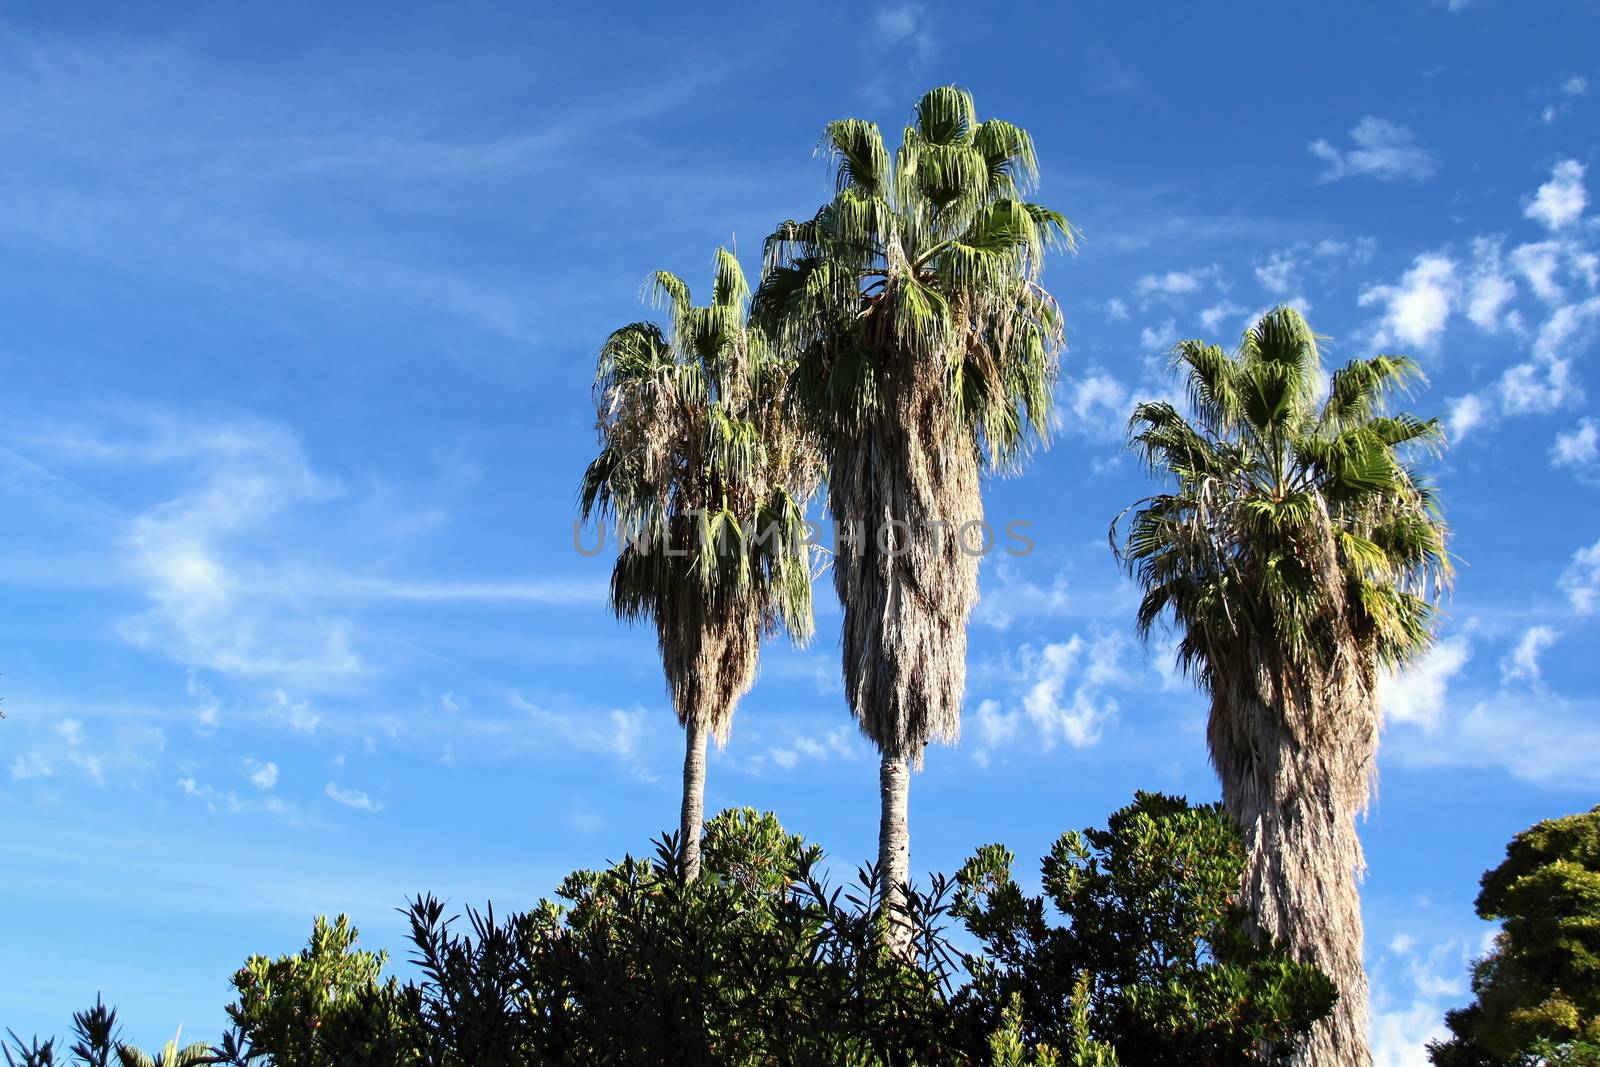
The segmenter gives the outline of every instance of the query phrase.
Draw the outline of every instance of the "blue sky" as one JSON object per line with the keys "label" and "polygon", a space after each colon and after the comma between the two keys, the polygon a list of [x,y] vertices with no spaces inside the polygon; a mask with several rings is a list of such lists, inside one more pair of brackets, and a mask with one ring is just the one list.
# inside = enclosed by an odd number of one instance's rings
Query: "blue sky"
{"label": "blue sky", "polygon": [[[1149,487],[1118,441],[1133,400],[1168,390],[1161,353],[1181,336],[1232,341],[1254,313],[1283,300],[1305,308],[1336,362],[1382,349],[1416,354],[1433,381],[1412,406],[1447,418],[1455,442],[1437,468],[1462,565],[1437,652],[1389,686],[1379,794],[1363,830],[1370,867],[1365,897],[1380,1063],[1415,1063],[1487,932],[1470,912],[1478,876],[1525,824],[1592,806],[1600,779],[1600,718],[1588,668],[1600,617],[1600,450],[1594,337],[1600,318],[1595,4],[1415,3],[1185,7],[1136,18],[1101,5],[812,7],[802,13],[443,6],[8,5],[0,25],[0,583],[0,840],[0,1025],[52,1033],[100,990],[143,1042],[220,1030],[229,974],[249,952],[293,950],[318,912],[351,912],[369,943],[403,951],[397,904],[422,889],[462,902],[531,903],[568,870],[637,851],[675,819],[681,740],[665,699],[651,633],[619,628],[603,609],[606,563],[572,551],[573,491],[593,446],[589,386],[595,350],[610,328],[640,316],[639,283],[661,266],[703,286],[715,245],[733,240],[748,266],[774,221],[814,211],[831,179],[811,151],[826,120],[860,114],[896,130],[923,89],[952,80],[1037,138],[1047,201],[1083,229],[1082,252],[1047,269],[1070,322],[1057,442],[1024,476],[988,486],[990,515],[1034,522],[1035,553],[986,563],[972,637],[964,740],[931,751],[912,789],[913,869],[949,871],[980,842],[1005,840],[1028,869],[1059,831],[1097,822],[1143,787],[1213,798],[1200,697],[1130,631],[1133,593],[1106,551],[1106,522]],[[849,870],[873,855],[876,763],[847,716],[837,678],[837,606],[823,599],[818,640],[805,652],[772,644],[726,750],[712,756],[707,804],[771,807]]]}

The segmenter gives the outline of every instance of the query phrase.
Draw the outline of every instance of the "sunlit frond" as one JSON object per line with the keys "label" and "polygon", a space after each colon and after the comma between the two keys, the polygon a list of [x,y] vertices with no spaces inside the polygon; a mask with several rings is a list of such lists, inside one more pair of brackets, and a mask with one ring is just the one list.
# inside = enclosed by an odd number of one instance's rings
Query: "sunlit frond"
{"label": "sunlit frond", "polygon": [[[1409,445],[1438,446],[1439,424],[1406,413],[1386,414],[1386,398],[1418,377],[1413,361],[1396,355],[1353,361],[1331,375],[1322,405],[1315,405],[1321,371],[1317,337],[1296,310],[1284,307],[1270,311],[1248,330],[1236,354],[1194,339],[1175,346],[1174,363],[1183,373],[1192,420],[1167,403],[1141,403],[1129,423],[1129,443],[1153,472],[1172,483],[1172,492],[1143,501],[1113,527],[1113,545],[1147,592],[1137,618],[1142,631],[1169,616],[1183,633],[1179,658],[1204,681],[1251,641],[1262,640],[1307,665],[1342,653],[1340,633],[1361,634],[1370,660],[1392,667],[1420,654],[1431,640],[1432,606],[1451,578],[1445,526],[1429,489],[1418,483],[1399,451]],[[1317,545],[1332,545],[1325,564]]]}

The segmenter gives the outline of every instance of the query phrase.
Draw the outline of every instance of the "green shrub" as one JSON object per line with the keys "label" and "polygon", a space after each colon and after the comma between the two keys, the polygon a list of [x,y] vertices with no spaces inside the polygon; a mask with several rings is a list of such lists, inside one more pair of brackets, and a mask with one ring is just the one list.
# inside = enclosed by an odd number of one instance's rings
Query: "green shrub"
{"label": "green shrub", "polygon": [[420,1027],[418,993],[412,986],[402,986],[393,978],[379,982],[388,955],[356,949],[358,932],[342,914],[333,922],[318,916],[306,949],[276,959],[253,955],[231,979],[238,999],[226,1009],[236,1032],[218,1053],[225,1062],[244,1062],[239,1039],[251,1055],[285,1067],[338,1067],[345,1064],[406,1065],[423,1063],[424,1035]]}
{"label": "green shrub", "polygon": [[[1315,1023],[1330,1012],[1336,996],[1332,983],[1314,967],[1294,961],[1283,949],[1254,939],[1238,899],[1244,856],[1237,833],[1214,806],[1192,807],[1181,799],[1140,792],[1132,805],[1112,815],[1107,829],[1063,833],[1042,863],[1043,897],[1026,895],[1012,878],[1013,855],[999,844],[983,847],[958,873],[954,911],[983,946],[965,960],[972,980],[956,996],[955,1008],[971,1031],[988,1033],[1003,1025],[1006,1006],[1019,1002],[1025,1039],[1064,1049],[1087,1036],[1109,1043],[1127,1063],[1191,1065],[1283,1062]],[[1087,1012],[1079,1002],[1087,989]]]}

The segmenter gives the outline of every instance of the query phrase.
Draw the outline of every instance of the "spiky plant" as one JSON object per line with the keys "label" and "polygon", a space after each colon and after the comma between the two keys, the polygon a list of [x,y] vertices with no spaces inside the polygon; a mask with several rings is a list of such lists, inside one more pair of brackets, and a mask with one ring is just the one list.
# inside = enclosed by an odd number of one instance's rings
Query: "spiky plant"
{"label": "spiky plant", "polygon": [[1001,120],[978,121],[970,93],[946,86],[923,96],[892,162],[876,124],[855,118],[829,124],[819,148],[837,164],[836,195],[810,220],[784,223],[769,239],[755,317],[794,361],[796,409],[826,455],[829,504],[843,531],[833,573],[843,607],[843,671],[847,697],[857,722],[881,752],[880,884],[887,904],[896,905],[908,875],[907,788],[929,740],[956,738],[965,683],[966,624],[977,597],[978,552],[983,544],[980,472],[1018,468],[1032,438],[1045,436],[1062,332],[1060,309],[1038,282],[1046,249],[1073,244],[1073,232],[1062,214],[1023,199],[1037,178],[1035,150],[1028,132]]}
{"label": "spiky plant", "polygon": [[213,1062],[210,1046],[204,1041],[194,1042],[187,1046],[180,1047],[176,1037],[165,1045],[158,1056],[153,1056],[131,1045],[118,1043],[116,1053],[120,1067],[202,1067]]}
{"label": "spiky plant", "polygon": [[1236,353],[1193,339],[1175,347],[1174,364],[1186,377],[1191,419],[1163,401],[1140,404],[1129,423],[1132,446],[1171,489],[1135,504],[1122,541],[1113,522],[1113,546],[1145,590],[1136,620],[1142,636],[1166,616],[1180,629],[1178,661],[1210,695],[1208,743],[1227,809],[1246,835],[1245,900],[1257,922],[1334,979],[1341,997],[1334,1015],[1317,1027],[1301,1062],[1319,1066],[1367,1064],[1367,994],[1357,880],[1364,864],[1354,822],[1368,800],[1381,722],[1377,676],[1412,661],[1431,645],[1437,601],[1452,574],[1435,493],[1412,471],[1409,452],[1441,443],[1439,422],[1387,411],[1387,400],[1421,376],[1411,359],[1386,355],[1352,361],[1324,381],[1317,337],[1297,311],[1282,306],[1267,313],[1246,332]]}
{"label": "spiky plant", "polygon": [[582,517],[614,520],[621,541],[611,580],[611,606],[620,619],[654,624],[673,707],[687,734],[680,830],[686,876],[698,875],[707,737],[726,743],[737,702],[753,684],[762,636],[781,629],[801,644],[812,635],[810,556],[803,509],[820,471],[810,440],[785,416],[781,398],[791,368],[747,320],[749,286],[734,254],[718,249],[710,304],[696,306],[685,282],[669,272],[656,272],[649,284],[655,304],[670,313],[667,328],[645,320],[615,330],[601,350],[595,392],[601,450],[584,475],[580,499]]}

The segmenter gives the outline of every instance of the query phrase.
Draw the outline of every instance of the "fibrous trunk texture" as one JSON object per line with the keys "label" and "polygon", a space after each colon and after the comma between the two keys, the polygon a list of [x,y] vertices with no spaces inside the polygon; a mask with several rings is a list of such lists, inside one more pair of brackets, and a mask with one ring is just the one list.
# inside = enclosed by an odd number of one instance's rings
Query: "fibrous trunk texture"
{"label": "fibrous trunk texture", "polygon": [[662,657],[675,710],[687,736],[679,829],[686,875],[691,880],[699,874],[700,842],[704,816],[705,758],[708,737],[720,746],[726,743],[737,703],[753,684],[758,662],[760,638],[760,613],[749,597],[729,597],[723,604],[684,599],[674,606],[659,634]]}
{"label": "fibrous trunk texture", "polygon": [[904,423],[880,420],[863,434],[857,445],[833,464],[830,498],[842,527],[834,566],[836,586],[844,606],[843,671],[848,698],[863,731],[883,752],[919,763],[929,740],[953,740],[959,735],[960,711],[965,686],[966,626],[977,595],[979,551],[984,543],[976,457],[970,445],[952,437],[934,404],[907,411]]}
{"label": "fibrous trunk texture", "polygon": [[[1368,984],[1363,962],[1363,930],[1358,885],[1365,864],[1355,824],[1370,796],[1381,721],[1373,674],[1346,627],[1333,625],[1332,654],[1319,664],[1290,663],[1269,638],[1247,641],[1236,661],[1215,672],[1208,737],[1212,758],[1222,782],[1224,807],[1243,832],[1247,856],[1243,902],[1260,928],[1285,943],[1298,959],[1318,965],[1335,982],[1340,996],[1332,1016],[1317,1025],[1296,1063],[1303,1067],[1371,1067],[1368,1039]],[[1345,617],[1340,603],[1330,613],[1335,620]],[[1342,586],[1330,572],[1333,589]]]}
{"label": "fibrous trunk texture", "polygon": [[719,747],[727,742],[736,705],[754,683],[759,658],[761,614],[752,596],[744,595],[701,599],[691,592],[682,595],[659,630],[659,640],[665,673],[679,722],[687,729],[697,717]]}
{"label": "fibrous trunk texture", "polygon": [[[964,693],[968,619],[978,596],[977,569],[985,545],[978,459],[970,427],[960,425],[951,403],[950,356],[943,343],[904,344],[893,323],[891,293],[876,306],[867,341],[875,356],[875,406],[848,440],[831,449],[828,481],[831,510],[841,528],[833,567],[836,587],[844,608],[842,643],[845,694],[862,730],[878,747],[887,770],[893,760],[917,769],[928,741],[957,739]],[[892,812],[885,789],[879,839],[891,837],[890,821],[905,822],[905,790],[895,793],[899,807]],[[906,268],[897,242],[890,242],[891,276]],[[895,861],[900,871],[910,871],[904,848]],[[965,324],[965,315],[958,310],[952,321]]]}
{"label": "fibrous trunk texture", "polygon": [[905,758],[885,755],[880,765],[880,796],[881,808],[878,868],[884,910],[888,919],[890,942],[898,949],[904,950],[910,943],[910,928],[903,918],[905,896],[903,888],[909,879],[909,846],[908,799],[910,768]]}
{"label": "fibrous trunk texture", "polygon": [[684,875],[691,882],[699,876],[701,863],[701,839],[704,820],[704,795],[707,741],[707,731],[697,718],[691,720],[686,729],[686,747],[683,772],[683,789],[680,818],[680,830]]}
{"label": "fibrous trunk texture", "polygon": [[830,505],[842,528],[834,567],[836,587],[844,605],[843,667],[847,696],[864,732],[885,753],[919,762],[928,740],[957,738],[965,680],[966,626],[978,593],[977,572],[985,541],[977,455],[968,432],[956,426],[949,401],[945,357],[934,351],[922,357],[898,356],[906,364],[879,374],[879,406],[847,447],[835,449],[830,466]]}

